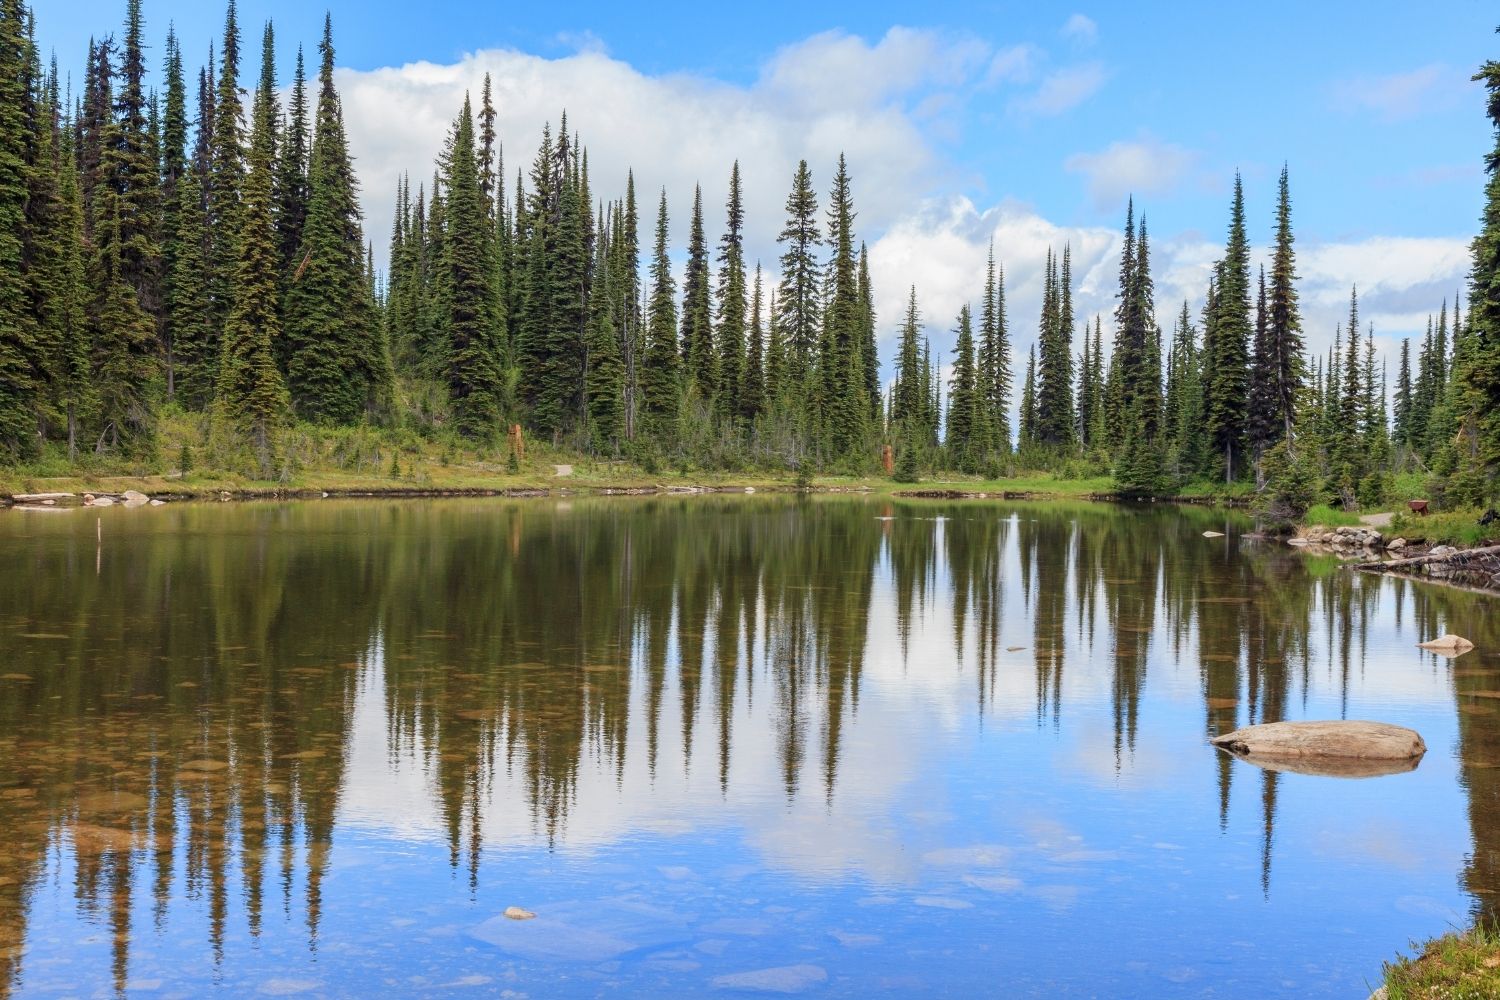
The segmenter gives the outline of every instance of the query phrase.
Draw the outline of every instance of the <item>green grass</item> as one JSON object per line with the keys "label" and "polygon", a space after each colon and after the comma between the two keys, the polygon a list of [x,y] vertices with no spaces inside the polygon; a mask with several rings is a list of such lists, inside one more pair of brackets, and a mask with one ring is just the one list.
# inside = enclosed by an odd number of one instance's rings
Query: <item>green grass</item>
{"label": "green grass", "polygon": [[[282,432],[278,445],[279,463],[269,476],[259,475],[248,455],[215,458],[209,447],[205,417],[168,407],[161,416],[157,454],[153,459],[137,461],[98,457],[86,452],[73,462],[55,445],[38,459],[20,467],[0,468],[0,495],[41,492],[121,492],[129,488],[156,495],[203,496],[225,491],[254,494],[305,491],[395,493],[410,491],[465,491],[564,488],[575,490],[686,486],[788,489],[800,484],[791,470],[706,470],[661,464],[651,471],[631,462],[599,459],[528,439],[520,469],[510,470],[508,446],[502,441],[486,447],[452,436],[370,427],[330,428],[299,424]],[[896,483],[883,476],[816,475],[810,482],[815,488],[866,490],[885,495],[914,490],[1029,493],[1074,498],[1113,494],[1114,482],[1108,475],[1072,478],[1043,472],[1026,472],[1011,478],[988,479],[953,472],[927,474],[917,483]],[[186,444],[193,467],[185,473],[179,468]],[[557,477],[555,465],[572,465],[571,476]]]}
{"label": "green grass", "polygon": [[1480,925],[1469,931],[1450,933],[1413,947],[1420,949],[1414,957],[1401,956],[1384,966],[1384,982],[1388,1000],[1490,1000],[1500,996],[1500,935],[1493,926]]}
{"label": "green grass", "polygon": [[1309,509],[1303,519],[1308,526],[1336,527],[1345,526],[1356,526],[1361,523],[1359,514],[1347,511],[1324,504],[1318,504]]}
{"label": "green grass", "polygon": [[1412,541],[1423,541],[1433,544],[1448,544],[1460,546],[1475,546],[1500,541],[1500,524],[1482,528],[1478,523],[1481,512],[1472,510],[1434,512],[1422,517],[1406,511],[1399,512],[1388,530],[1389,535],[1404,537]]}

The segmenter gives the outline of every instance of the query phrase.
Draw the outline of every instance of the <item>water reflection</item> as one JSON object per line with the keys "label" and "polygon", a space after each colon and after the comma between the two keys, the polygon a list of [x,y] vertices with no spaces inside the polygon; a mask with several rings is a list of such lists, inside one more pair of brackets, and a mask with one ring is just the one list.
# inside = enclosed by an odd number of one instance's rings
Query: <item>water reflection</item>
{"label": "water reflection", "polygon": [[[1075,706],[1104,705],[1113,782],[1150,777],[1138,758],[1145,730],[1189,693],[1201,704],[1200,736],[1295,716],[1326,696],[1341,714],[1366,687],[1399,704],[1408,680],[1425,692],[1451,681],[1473,847],[1461,879],[1477,913],[1492,914],[1500,881],[1500,660],[1500,620],[1479,596],[1354,575],[1275,546],[1200,536],[1225,516],[1197,509],[1049,504],[996,506],[803,499],[692,498],[544,503],[314,504],[112,512],[100,522],[81,512],[0,524],[9,569],[0,585],[0,997],[24,983],[34,901],[49,883],[68,880],[78,918],[106,930],[110,969],[92,973],[120,992],[132,982],[132,948],[186,922],[222,965],[230,937],[260,938],[271,920],[300,927],[304,947],[317,952],[333,849],[342,829],[439,838],[471,901],[481,894],[491,860],[510,847],[599,848],[636,830],[675,833],[730,825],[756,843],[766,861],[821,883],[914,881],[904,831],[866,824],[914,778],[952,767],[940,732],[911,730],[892,712],[861,719],[861,699],[872,682],[938,729],[972,713],[981,728],[1066,734]],[[1176,752],[1210,761],[1219,831],[1230,831],[1237,782],[1257,783],[1259,893],[1272,898],[1281,774],[1247,767],[1191,741]],[[1366,678],[1368,636],[1396,625],[1404,637],[1454,631],[1472,637],[1482,651],[1450,662],[1413,651],[1401,669]],[[1010,893],[1012,874],[968,874],[968,885]],[[1077,887],[1051,886],[1048,906],[1070,907]]]}

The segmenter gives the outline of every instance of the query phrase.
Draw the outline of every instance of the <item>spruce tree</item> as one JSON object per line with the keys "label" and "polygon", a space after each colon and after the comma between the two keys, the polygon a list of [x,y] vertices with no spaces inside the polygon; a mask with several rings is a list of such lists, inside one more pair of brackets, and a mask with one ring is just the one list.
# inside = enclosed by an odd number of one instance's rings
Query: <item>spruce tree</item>
{"label": "spruce tree", "polygon": [[501,373],[498,346],[494,341],[491,222],[478,171],[472,110],[467,94],[461,113],[454,126],[446,159],[444,185],[447,194],[442,266],[447,337],[446,380],[459,432],[476,439],[495,435],[501,413]]}
{"label": "spruce tree", "polygon": [[716,401],[718,411],[724,418],[746,420],[754,413],[743,405],[747,294],[743,241],[744,212],[742,198],[739,164],[736,160],[731,171],[725,232],[720,242],[715,343],[718,356],[718,391]]}
{"label": "spruce tree", "polygon": [[1251,334],[1250,311],[1249,247],[1246,234],[1242,182],[1236,174],[1225,255],[1218,268],[1217,294],[1210,353],[1205,362],[1209,391],[1208,434],[1212,449],[1226,482],[1231,482],[1244,471],[1246,424],[1248,413],[1249,343]]}
{"label": "spruce tree", "polygon": [[779,373],[781,380],[801,391],[815,364],[820,335],[820,278],[816,250],[821,244],[821,234],[817,218],[818,204],[807,162],[801,159],[794,175],[792,189],[786,203],[787,220],[778,238],[783,247],[781,259],[781,280],[777,295],[779,310],[779,324],[787,347],[784,372]]}
{"label": "spruce tree", "polygon": [[1279,179],[1275,229],[1275,245],[1272,258],[1266,321],[1268,341],[1272,358],[1271,370],[1274,386],[1271,396],[1280,430],[1271,439],[1293,440],[1297,413],[1304,378],[1305,352],[1297,293],[1294,242],[1291,224],[1288,172],[1284,165]]}
{"label": "spruce tree", "polygon": [[713,400],[718,388],[719,360],[714,347],[708,253],[704,228],[701,186],[695,186],[693,214],[691,219],[687,263],[685,268],[681,325],[681,343],[688,382],[706,402]]}
{"label": "spruce tree", "polygon": [[165,317],[167,335],[170,389],[174,398],[190,409],[201,409],[210,402],[217,377],[218,361],[218,337],[212,297],[214,276],[213,257],[215,242],[207,214],[212,182],[213,89],[206,71],[199,73],[197,137],[193,153],[175,189],[174,232],[170,241],[171,251]]}
{"label": "spruce tree", "polygon": [[761,265],[757,260],[752,286],[749,327],[744,372],[741,391],[741,413],[748,420],[753,419],[764,410],[766,397],[765,380],[765,335],[763,317],[763,290]]}
{"label": "spruce tree", "polygon": [[1049,253],[1048,279],[1038,340],[1038,362],[1036,396],[1036,424],[1033,434],[1039,443],[1065,451],[1073,445],[1075,416],[1073,407],[1071,329],[1073,321],[1071,299],[1071,249],[1066,245],[1060,262]]}
{"label": "spruce tree", "polygon": [[276,123],[272,37],[268,23],[265,39],[262,77],[255,96],[249,156],[238,217],[242,228],[238,241],[240,257],[232,284],[234,295],[223,334],[213,411],[216,439],[223,446],[235,430],[248,435],[263,479],[271,473],[275,431],[288,415],[288,395],[276,362],[273,344],[279,335],[279,286],[277,278],[281,263],[273,209],[275,164],[274,159]]}
{"label": "spruce tree", "polygon": [[[99,128],[99,149],[88,226],[92,250],[87,276],[92,298],[88,306],[99,429],[95,450],[116,450],[135,457],[150,457],[155,448],[158,363],[158,335],[152,317],[143,307],[136,284],[149,257],[138,227],[124,221],[137,203],[133,187],[135,150],[126,134],[129,119],[107,114]],[[106,108],[114,106],[110,46],[107,40],[97,48],[96,100]]]}
{"label": "spruce tree", "polygon": [[974,433],[978,405],[977,382],[970,308],[966,305],[961,308],[957,321],[953,373],[950,383],[946,444],[950,461],[963,471],[975,471],[976,461]]}
{"label": "spruce tree", "polygon": [[1261,267],[1256,298],[1248,402],[1247,442],[1258,465],[1262,455],[1280,439],[1284,428],[1277,395],[1277,366],[1276,355],[1269,328],[1265,269]]}
{"label": "spruce tree", "polygon": [[1019,406],[1019,450],[1026,451],[1034,445],[1036,433],[1036,348],[1034,344],[1029,350],[1027,366]]}
{"label": "spruce tree", "polygon": [[1012,375],[1009,355],[1010,349],[1005,310],[1003,269],[997,266],[991,240],[986,265],[986,277],[980,314],[979,372],[982,407],[987,412],[991,438],[984,444],[988,453],[1007,455],[1011,447],[1011,425],[1009,413]]}
{"label": "spruce tree", "polygon": [[870,414],[864,370],[864,313],[859,299],[853,228],[855,215],[847,163],[840,154],[827,211],[829,242],[832,252],[827,271],[832,293],[824,322],[821,368],[822,413],[824,442],[832,456],[849,457],[864,441]]}
{"label": "spruce tree", "polygon": [[309,132],[307,86],[303,49],[298,46],[293,81],[287,109],[285,133],[281,141],[277,166],[275,215],[280,259],[279,274],[280,294],[284,296],[290,280],[301,262],[298,254],[308,207],[308,178]]}
{"label": "spruce tree", "polygon": [[31,456],[38,450],[35,417],[39,391],[34,364],[38,333],[28,298],[23,262],[25,217],[28,195],[28,171],[24,153],[27,143],[28,117],[27,68],[30,47],[27,34],[27,12],[22,0],[0,0],[0,452],[12,460]]}
{"label": "spruce tree", "polygon": [[240,36],[237,21],[236,0],[228,1],[212,120],[211,163],[206,213],[208,230],[212,239],[209,281],[211,318],[206,330],[209,342],[201,344],[205,399],[211,390],[218,354],[219,336],[233,298],[233,279],[240,258],[238,240],[243,229],[238,216],[244,174],[243,151],[243,111],[238,81]]}
{"label": "spruce tree", "polygon": [[1489,482],[1484,492],[1493,497],[1496,470],[1500,463],[1500,61],[1487,60],[1472,78],[1484,85],[1486,93],[1486,109],[1492,132],[1493,148],[1486,156],[1486,183],[1480,230],[1470,246],[1473,260],[1470,275],[1466,355],[1457,375],[1459,419],[1462,435],[1462,458],[1469,466],[1483,470]]}
{"label": "spruce tree", "polygon": [[666,192],[663,188],[660,197],[650,271],[651,287],[648,307],[646,352],[641,377],[643,410],[649,430],[661,439],[670,439],[675,435],[681,395],[679,350],[677,336],[676,289],[668,250],[669,226]]}
{"label": "spruce tree", "polygon": [[308,208],[296,265],[286,295],[287,385],[295,412],[309,420],[349,425],[376,411],[390,392],[389,353],[376,322],[365,281],[364,246],[356,188],[339,99],[333,84],[334,51],[330,18],[325,15],[315,130],[310,156]]}

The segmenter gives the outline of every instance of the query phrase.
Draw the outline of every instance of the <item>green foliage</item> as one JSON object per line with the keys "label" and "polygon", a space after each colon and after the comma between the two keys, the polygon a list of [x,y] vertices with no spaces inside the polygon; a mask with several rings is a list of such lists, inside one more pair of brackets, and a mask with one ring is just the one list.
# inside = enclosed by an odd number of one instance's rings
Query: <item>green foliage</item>
{"label": "green foliage", "polygon": [[1481,922],[1468,931],[1453,931],[1413,947],[1419,952],[1414,956],[1400,956],[1382,967],[1386,1000],[1485,1000],[1500,994],[1500,932],[1492,924]]}
{"label": "green foliage", "polygon": [[[1254,512],[1276,528],[1287,527],[1305,519],[1312,523],[1329,523],[1313,520],[1314,503],[1317,495],[1317,477],[1309,462],[1302,454],[1291,449],[1287,440],[1283,438],[1264,453],[1262,463],[1263,487],[1256,496],[1253,505]],[[1333,513],[1324,507],[1320,513],[1323,517]]]}

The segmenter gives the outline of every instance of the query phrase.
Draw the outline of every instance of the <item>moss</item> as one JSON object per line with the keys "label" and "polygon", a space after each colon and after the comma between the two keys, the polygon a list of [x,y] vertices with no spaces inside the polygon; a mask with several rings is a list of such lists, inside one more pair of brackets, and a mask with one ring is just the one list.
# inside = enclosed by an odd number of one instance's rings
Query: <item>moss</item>
{"label": "moss", "polygon": [[1384,966],[1384,982],[1388,1000],[1487,1000],[1500,996],[1500,935],[1494,925],[1482,924],[1466,932],[1453,932],[1414,946],[1418,953],[1411,957],[1401,956]]}

